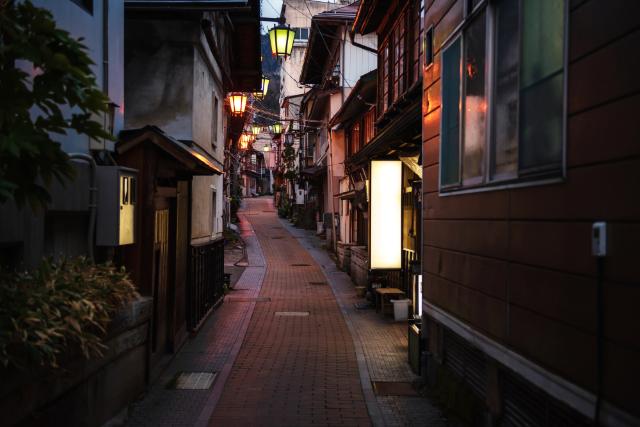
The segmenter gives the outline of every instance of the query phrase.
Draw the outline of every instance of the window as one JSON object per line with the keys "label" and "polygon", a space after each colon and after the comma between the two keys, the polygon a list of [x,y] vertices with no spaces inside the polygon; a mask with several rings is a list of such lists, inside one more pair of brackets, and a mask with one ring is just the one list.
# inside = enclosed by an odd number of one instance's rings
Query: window
{"label": "window", "polygon": [[373,107],[364,115],[363,138],[363,145],[365,145],[371,141],[375,135],[375,107]]}
{"label": "window", "polygon": [[389,39],[384,43],[381,50],[380,61],[380,81],[383,83],[379,86],[380,96],[379,95],[380,102],[380,106],[379,111],[383,114],[387,109],[389,105],[390,79],[389,75],[390,67],[390,56]]}
{"label": "window", "polygon": [[[508,181],[559,176],[562,171],[564,112],[564,38],[565,0],[550,0],[537,2],[498,0],[485,7],[476,8],[466,21],[460,34],[442,51],[442,96],[441,169],[440,184],[442,189],[459,189]],[[468,2],[474,6],[479,2]]]}
{"label": "window", "polygon": [[433,27],[430,27],[427,31],[425,35],[425,41],[424,39],[425,47],[424,45],[425,54],[424,52],[425,58],[425,66],[428,66],[432,64],[434,59],[433,44]]}
{"label": "window", "polygon": [[212,196],[211,201],[212,199],[211,210],[211,222],[212,226],[211,230],[212,234],[212,238],[218,231],[217,226],[217,194],[216,190],[212,185]]}
{"label": "window", "polygon": [[213,95],[212,110],[212,145],[215,149],[216,146],[218,130],[219,108],[219,100],[215,94]]}
{"label": "window", "polygon": [[309,28],[293,28],[294,34],[294,41],[307,41],[309,36]]}
{"label": "window", "polygon": [[355,154],[361,149],[361,145],[360,122],[355,122],[352,127],[350,134],[350,154]]}

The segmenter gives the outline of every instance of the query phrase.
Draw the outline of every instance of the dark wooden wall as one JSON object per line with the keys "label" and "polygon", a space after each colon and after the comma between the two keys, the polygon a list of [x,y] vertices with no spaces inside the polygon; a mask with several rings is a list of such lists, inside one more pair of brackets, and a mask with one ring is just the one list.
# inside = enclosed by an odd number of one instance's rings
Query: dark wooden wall
{"label": "dark wooden wall", "polygon": [[592,391],[596,376],[596,259],[591,256],[591,224],[601,220],[609,222],[610,253],[605,262],[605,395],[608,400],[630,412],[638,414],[637,380],[640,376],[640,322],[637,314],[640,309],[640,63],[640,2],[625,0],[570,0],[566,177],[564,183],[444,197],[438,194],[440,107],[440,53],[442,42],[462,20],[463,0],[426,0],[425,29],[434,26],[435,63],[424,71],[423,123],[424,183],[424,290],[425,298],[495,340],[513,349],[542,366]]}

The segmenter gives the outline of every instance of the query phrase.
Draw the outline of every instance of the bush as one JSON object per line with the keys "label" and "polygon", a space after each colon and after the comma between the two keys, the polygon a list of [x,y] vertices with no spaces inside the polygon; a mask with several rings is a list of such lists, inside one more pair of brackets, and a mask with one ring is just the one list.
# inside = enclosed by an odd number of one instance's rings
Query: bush
{"label": "bush", "polygon": [[110,264],[93,264],[84,257],[54,262],[46,259],[37,271],[20,273],[0,271],[0,362],[4,367],[13,366],[23,368],[34,366],[57,368],[60,354],[79,350],[86,358],[101,356],[106,348],[102,342],[106,332],[106,328],[116,310],[139,296],[124,269]]}

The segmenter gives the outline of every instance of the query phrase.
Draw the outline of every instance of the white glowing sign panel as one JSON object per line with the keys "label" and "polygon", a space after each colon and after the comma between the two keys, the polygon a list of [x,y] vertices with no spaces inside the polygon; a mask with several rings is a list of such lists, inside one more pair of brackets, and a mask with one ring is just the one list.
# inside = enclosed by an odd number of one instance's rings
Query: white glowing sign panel
{"label": "white glowing sign panel", "polygon": [[370,269],[401,269],[402,223],[402,162],[393,160],[371,161],[370,204],[371,237],[370,242]]}

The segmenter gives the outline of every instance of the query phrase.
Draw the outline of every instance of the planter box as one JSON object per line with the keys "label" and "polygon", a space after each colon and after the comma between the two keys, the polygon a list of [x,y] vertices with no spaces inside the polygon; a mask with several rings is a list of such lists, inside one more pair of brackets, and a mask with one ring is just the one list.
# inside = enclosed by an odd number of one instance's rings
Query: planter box
{"label": "planter box", "polygon": [[65,426],[100,426],[115,417],[144,391],[146,385],[148,332],[152,310],[152,299],[141,298],[121,310],[115,317],[110,325],[105,343],[107,347],[102,358],[89,360],[77,355],[61,362],[61,368],[54,372],[42,369],[22,370],[0,370],[0,410],[3,426],[24,425],[35,426],[53,425],[63,420]]}
{"label": "planter box", "polygon": [[351,246],[350,255],[350,274],[353,281],[357,286],[368,286],[368,248],[365,246]]}

